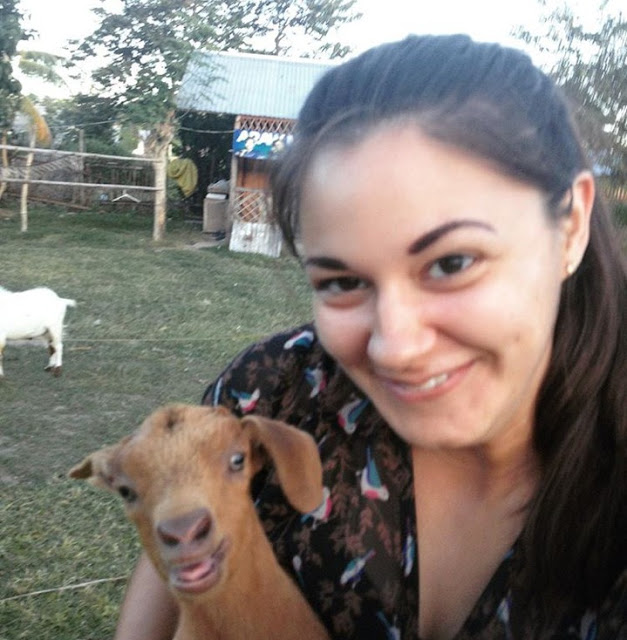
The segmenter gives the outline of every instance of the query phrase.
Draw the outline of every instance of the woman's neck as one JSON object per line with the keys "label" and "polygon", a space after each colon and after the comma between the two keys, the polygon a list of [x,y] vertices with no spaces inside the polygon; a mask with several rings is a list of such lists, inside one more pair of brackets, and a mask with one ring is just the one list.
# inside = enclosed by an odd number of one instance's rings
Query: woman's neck
{"label": "woman's neck", "polygon": [[530,499],[537,485],[539,474],[539,462],[530,442],[511,442],[497,443],[461,449],[424,449],[414,446],[412,453],[414,471],[431,483],[436,484],[440,482],[458,487],[471,501],[508,502],[514,508],[523,507]]}

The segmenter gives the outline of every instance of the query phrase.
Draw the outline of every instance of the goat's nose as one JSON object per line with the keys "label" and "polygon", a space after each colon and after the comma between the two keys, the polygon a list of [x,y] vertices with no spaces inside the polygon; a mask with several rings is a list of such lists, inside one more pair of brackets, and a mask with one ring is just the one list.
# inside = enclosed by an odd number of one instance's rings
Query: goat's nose
{"label": "goat's nose", "polygon": [[172,546],[204,540],[210,533],[212,524],[212,520],[209,511],[204,508],[200,508],[181,516],[163,521],[159,522],[157,526],[157,533],[162,542],[168,546]]}

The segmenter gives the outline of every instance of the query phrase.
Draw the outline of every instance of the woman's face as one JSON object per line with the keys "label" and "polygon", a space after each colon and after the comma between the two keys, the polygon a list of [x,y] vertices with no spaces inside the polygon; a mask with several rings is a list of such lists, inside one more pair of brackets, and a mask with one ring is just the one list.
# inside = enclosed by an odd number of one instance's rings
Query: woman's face
{"label": "woman's face", "polygon": [[495,170],[489,163],[429,138],[417,129],[386,124],[355,145],[318,150],[312,161],[303,184],[301,222],[304,261],[313,290],[314,317],[321,343],[370,399],[395,431],[412,445],[431,448],[455,448],[530,440],[536,397],[550,358],[552,337],[565,267],[565,234],[562,224],[549,221],[540,191]]}

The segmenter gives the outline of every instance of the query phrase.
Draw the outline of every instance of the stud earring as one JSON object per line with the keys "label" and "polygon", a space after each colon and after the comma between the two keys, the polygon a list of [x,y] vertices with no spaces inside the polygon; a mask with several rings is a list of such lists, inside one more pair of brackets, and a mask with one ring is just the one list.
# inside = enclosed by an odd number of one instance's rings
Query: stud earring
{"label": "stud earring", "polygon": [[568,262],[566,266],[566,271],[568,276],[572,276],[576,270],[577,266],[574,262]]}

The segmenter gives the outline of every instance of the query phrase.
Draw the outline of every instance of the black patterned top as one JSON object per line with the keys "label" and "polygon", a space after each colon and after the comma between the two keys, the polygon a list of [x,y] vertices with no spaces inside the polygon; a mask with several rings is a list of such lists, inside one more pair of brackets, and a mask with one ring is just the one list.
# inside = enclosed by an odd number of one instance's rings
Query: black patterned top
{"label": "black patterned top", "polygon": [[[260,516],[280,562],[294,578],[335,639],[371,640],[417,640],[418,591],[415,512],[410,448],[394,434],[369,402],[321,347],[311,324],[257,343],[239,356],[207,390],[202,402],[227,406],[239,415],[253,413],[281,420],[310,432],[317,441],[323,464],[324,501],[316,511],[304,515],[295,511],[287,502],[272,471],[257,480],[254,491]],[[522,638],[510,621],[518,619],[509,586],[516,544],[494,574],[456,639],[508,640]],[[586,611],[564,622],[554,639],[627,640],[627,574],[625,570],[598,615]]]}

